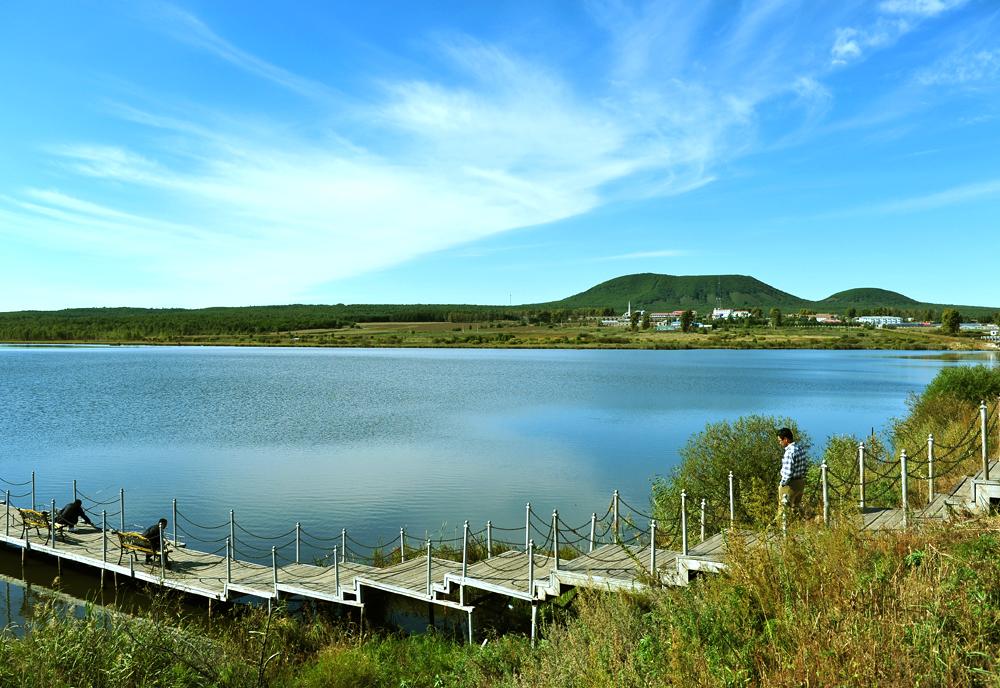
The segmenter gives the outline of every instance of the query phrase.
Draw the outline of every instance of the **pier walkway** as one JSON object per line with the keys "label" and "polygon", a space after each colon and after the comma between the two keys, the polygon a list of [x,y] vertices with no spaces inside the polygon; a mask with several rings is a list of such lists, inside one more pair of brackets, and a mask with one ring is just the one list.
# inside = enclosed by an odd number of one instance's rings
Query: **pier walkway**
{"label": "pier walkway", "polygon": [[[554,511],[551,520],[540,518],[527,504],[524,528],[494,528],[491,522],[474,533],[465,522],[459,548],[438,542],[440,555],[431,540],[420,541],[400,531],[397,548],[366,561],[356,561],[345,529],[336,537],[320,538],[294,526],[294,559],[278,553],[286,546],[270,546],[270,565],[236,556],[238,525],[230,511],[230,523],[211,526],[212,530],[229,527],[229,536],[201,540],[219,547],[210,552],[178,540],[197,540],[197,534],[178,527],[178,517],[184,519],[174,502],[172,527],[162,535],[170,554],[162,552],[150,563],[121,550],[115,529],[107,527],[107,512],[100,527],[80,526],[74,533],[22,522],[22,510],[11,501],[31,497],[30,508],[36,508],[33,476],[31,492],[5,496],[1,542],[10,548],[76,563],[99,572],[103,584],[106,576],[123,577],[209,599],[225,601],[246,595],[270,601],[290,595],[363,609],[368,591],[379,591],[468,614],[467,637],[473,639],[473,608],[467,590],[530,602],[533,622],[538,604],[576,586],[611,591],[638,590],[651,585],[684,586],[695,576],[724,571],[732,538],[739,537],[742,548],[766,546],[784,537],[788,522],[766,531],[743,531],[734,520],[736,492],[731,472],[728,502],[691,499],[682,491],[677,518],[655,520],[614,493],[605,514],[577,527],[568,527]],[[904,452],[899,463],[867,462],[862,445],[855,476],[835,474],[824,464],[821,468],[819,519],[846,518],[862,531],[876,533],[945,522],[956,513],[992,510],[1000,504],[1000,464],[986,460],[986,443],[982,442],[983,469],[958,481],[947,493],[934,492],[934,481],[947,472],[939,459],[936,478],[933,438],[922,461]],[[300,561],[300,545],[306,538],[337,542],[316,564]],[[866,500],[865,490],[896,491],[899,506],[877,507]],[[925,505],[911,508],[911,480],[927,480]],[[960,465],[978,448],[970,444],[951,453],[952,466]],[[696,534],[688,523],[693,510],[697,513],[697,543],[689,544]],[[170,564],[165,570],[159,565],[164,554]],[[48,518],[56,505],[51,501]]]}

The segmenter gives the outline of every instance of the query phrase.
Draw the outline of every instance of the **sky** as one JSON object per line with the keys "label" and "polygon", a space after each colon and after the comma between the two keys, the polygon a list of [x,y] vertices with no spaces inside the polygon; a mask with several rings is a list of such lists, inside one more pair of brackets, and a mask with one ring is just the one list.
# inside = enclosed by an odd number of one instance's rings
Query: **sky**
{"label": "sky", "polygon": [[0,311],[98,306],[187,307],[297,303],[533,303],[562,298],[623,274],[748,274],[802,298],[819,299],[851,287],[880,287],[923,301],[1000,307],[1000,8],[998,0],[801,0],[637,2],[356,2],[304,1],[280,3],[41,0],[0,6]]}

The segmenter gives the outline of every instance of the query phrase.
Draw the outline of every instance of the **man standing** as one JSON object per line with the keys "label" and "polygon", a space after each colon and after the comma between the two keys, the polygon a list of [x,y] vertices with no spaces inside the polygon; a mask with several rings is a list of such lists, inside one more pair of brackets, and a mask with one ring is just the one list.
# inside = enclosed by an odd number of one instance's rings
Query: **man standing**
{"label": "man standing", "polygon": [[788,494],[788,504],[794,514],[800,512],[807,468],[807,463],[804,450],[795,443],[793,433],[788,427],[780,429],[777,434],[779,442],[784,449],[781,466],[778,496],[780,510],[784,505],[784,496]]}

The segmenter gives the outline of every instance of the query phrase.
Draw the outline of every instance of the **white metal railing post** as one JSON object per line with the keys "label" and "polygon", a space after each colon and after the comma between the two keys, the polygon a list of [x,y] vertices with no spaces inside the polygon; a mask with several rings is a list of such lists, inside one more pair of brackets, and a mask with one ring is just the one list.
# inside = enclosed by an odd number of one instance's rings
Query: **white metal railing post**
{"label": "white metal railing post", "polygon": [[340,568],[340,564],[341,560],[338,556],[337,548],[335,545],[333,553],[335,576],[335,593],[337,597],[341,597]]}
{"label": "white metal railing post", "polygon": [[402,526],[400,529],[400,557],[401,563],[405,562],[405,530]]}
{"label": "white metal railing post", "polygon": [[125,531],[125,492],[124,488],[120,488],[120,530]]}
{"label": "white metal railing post", "polygon": [[613,493],[613,526],[614,538],[616,542],[619,540],[619,503],[620,499],[618,490],[616,489]]}
{"label": "white metal railing post", "polygon": [[10,493],[9,489],[5,491],[5,536],[9,536],[10,528]]}
{"label": "white metal railing post", "polygon": [[158,523],[159,541],[160,575],[161,580],[165,578],[165,571],[166,557],[164,537],[165,535],[162,521]]}
{"label": "white metal railing post", "polygon": [[72,483],[73,499],[74,502],[77,501],[78,497],[77,480],[73,479]]}
{"label": "white metal railing post", "polygon": [[465,606],[464,597],[465,581],[468,569],[468,541],[469,523],[466,519],[463,528],[462,564],[462,581],[460,587],[460,602],[461,606]]}
{"label": "white metal railing post", "polygon": [[35,471],[32,471],[31,476],[31,501],[32,499],[31,509],[34,510],[36,509],[36,475]]}
{"label": "white metal railing post", "polygon": [[686,491],[682,490],[681,497],[681,514],[682,548],[682,554],[687,557],[688,551],[687,523],[686,512],[686,502],[687,498]]}
{"label": "white metal railing post", "polygon": [[488,559],[492,558],[492,523],[489,519],[486,524],[486,534],[487,556]]}
{"label": "white metal railing post", "polygon": [[177,501],[175,497],[172,501],[172,516],[173,540],[173,544],[176,549],[177,546],[177,525],[178,521],[177,514]]}
{"label": "white metal railing post", "polygon": [[297,564],[301,563],[300,557],[301,551],[301,526],[300,522],[295,522],[295,563]]}
{"label": "white metal railing post", "polygon": [[106,564],[107,560],[108,543],[107,534],[107,512],[106,509],[102,511],[102,562]]}
{"label": "white metal railing post", "polygon": [[554,563],[553,570],[558,572],[559,568],[559,524],[558,511],[553,509],[552,519],[553,523],[553,557]]}
{"label": "white metal railing post", "polygon": [[530,520],[531,506],[530,502],[526,502],[525,531],[525,551],[527,551],[528,545],[530,538]]}
{"label": "white metal railing post", "polygon": [[651,519],[650,524],[650,531],[651,535],[650,542],[650,574],[655,575],[656,569],[656,526],[657,524],[656,519]]}
{"label": "white metal railing post", "polygon": [[533,551],[534,547],[533,540],[529,540],[527,549],[528,567],[528,594],[534,599],[534,560]]}
{"label": "white metal railing post", "polygon": [[50,509],[50,540],[51,546],[54,550],[56,546],[56,509],[55,505],[56,503],[54,499],[52,499]]}
{"label": "white metal railing post", "polygon": [[904,528],[908,526],[908,486],[907,463],[907,451],[903,449],[900,456],[901,484],[902,499],[903,521]]}
{"label": "white metal railing post", "polygon": [[432,547],[431,540],[428,538],[426,542],[426,593],[428,597],[432,597]]}
{"label": "white metal railing post", "polygon": [[226,556],[225,560],[226,564],[226,579],[227,585],[231,584],[232,580],[232,559],[230,551],[231,542],[227,536],[226,541]]}
{"label": "white metal railing post", "polygon": [[275,599],[278,599],[278,569],[277,562],[276,547],[272,546],[271,550],[272,560],[272,579]]}
{"label": "white metal railing post", "polygon": [[782,495],[781,515],[782,519],[782,534],[787,536],[788,518],[789,495],[786,493]]}
{"label": "white metal railing post", "polygon": [[730,528],[734,528],[735,515],[734,474],[730,469],[728,477],[729,497],[729,510]]}
{"label": "white metal railing post", "polygon": [[236,559],[236,553],[235,548],[236,544],[235,531],[235,523],[234,510],[231,509],[229,513],[230,519],[229,518],[230,542],[230,551],[232,558]]}
{"label": "white metal railing post", "polygon": [[340,559],[341,563],[345,563],[346,561],[347,546],[346,539],[346,528],[342,528],[341,539],[341,548]]}
{"label": "white metal railing post", "polygon": [[987,407],[984,400],[980,405],[981,425],[981,449],[984,480],[990,480],[989,469],[987,438]]}
{"label": "white metal railing post", "polygon": [[597,517],[596,512],[592,513],[590,532],[589,541],[589,546],[588,553],[592,553],[594,549],[595,544],[596,530],[596,525]]}
{"label": "white metal railing post", "polygon": [[704,542],[706,534],[706,499],[702,497],[700,505],[700,542]]}
{"label": "white metal railing post", "polygon": [[928,438],[927,450],[928,456],[928,505],[934,500],[934,435],[929,433]]}
{"label": "white metal railing post", "polygon": [[822,492],[823,510],[823,519],[824,525],[829,525],[830,511],[828,485],[828,465],[824,462],[820,465],[821,473]]}
{"label": "white metal railing post", "polygon": [[862,441],[858,446],[858,459],[859,491],[859,505],[862,510],[865,508],[865,475],[864,471],[865,467],[865,445]]}

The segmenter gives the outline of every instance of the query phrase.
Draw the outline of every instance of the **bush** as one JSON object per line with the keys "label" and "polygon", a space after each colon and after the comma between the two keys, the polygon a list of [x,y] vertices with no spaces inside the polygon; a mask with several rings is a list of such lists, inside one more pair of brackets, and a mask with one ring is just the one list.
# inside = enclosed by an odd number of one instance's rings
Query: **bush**
{"label": "bush", "polygon": [[979,405],[981,400],[994,401],[1000,394],[1000,369],[991,368],[984,365],[975,366],[961,366],[942,369],[928,386],[922,396],[922,400],[927,400],[942,396]]}

